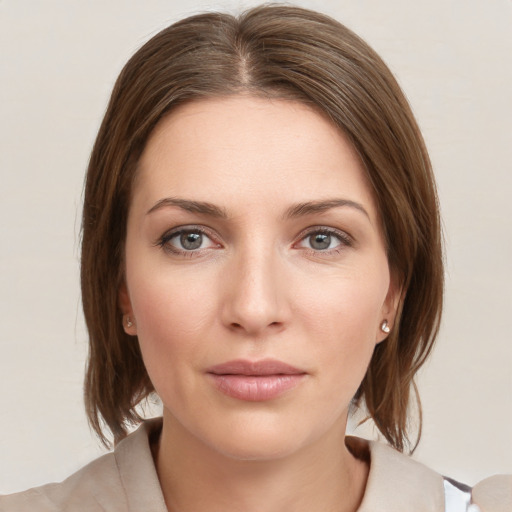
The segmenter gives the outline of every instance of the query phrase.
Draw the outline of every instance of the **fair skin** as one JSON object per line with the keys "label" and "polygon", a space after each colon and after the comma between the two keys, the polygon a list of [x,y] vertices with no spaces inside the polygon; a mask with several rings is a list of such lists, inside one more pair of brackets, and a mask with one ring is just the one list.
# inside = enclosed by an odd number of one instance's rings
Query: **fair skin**
{"label": "fair skin", "polygon": [[[342,133],[319,114],[301,103],[242,96],[195,101],[182,106],[161,121],[149,139],[135,179],[128,221],[125,254],[125,284],[120,292],[121,307],[134,323],[125,331],[138,338],[149,376],[164,405],[163,427],[155,463],[169,511],[192,512],[356,511],[364,492],[369,467],[352,455],[343,442],[350,402],[364,376],[375,346],[387,336],[379,327],[383,319],[393,324],[397,292],[390,274],[377,209],[358,156]],[[221,366],[234,361],[249,365],[261,361],[265,375]],[[283,362],[293,375],[279,375]]]}

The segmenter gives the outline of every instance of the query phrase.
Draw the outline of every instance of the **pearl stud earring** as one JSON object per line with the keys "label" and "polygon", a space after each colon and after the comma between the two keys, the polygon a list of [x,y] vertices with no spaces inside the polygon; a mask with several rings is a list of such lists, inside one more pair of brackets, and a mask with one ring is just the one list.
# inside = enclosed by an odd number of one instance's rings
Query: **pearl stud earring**
{"label": "pearl stud earring", "polygon": [[133,323],[130,318],[129,315],[125,315],[125,319],[126,327],[129,328],[133,326]]}
{"label": "pearl stud earring", "polygon": [[389,334],[390,332],[390,328],[387,320],[383,320],[380,326],[380,328],[384,333]]}

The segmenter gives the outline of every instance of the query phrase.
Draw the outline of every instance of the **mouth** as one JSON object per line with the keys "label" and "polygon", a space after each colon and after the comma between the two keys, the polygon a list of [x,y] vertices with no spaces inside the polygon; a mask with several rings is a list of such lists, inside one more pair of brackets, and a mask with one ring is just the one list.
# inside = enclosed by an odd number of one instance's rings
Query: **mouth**
{"label": "mouth", "polygon": [[215,387],[227,396],[245,401],[264,401],[273,399],[296,387],[304,378],[308,374],[303,370],[299,369],[280,361],[272,359],[257,361],[235,360],[210,367],[206,372]]}

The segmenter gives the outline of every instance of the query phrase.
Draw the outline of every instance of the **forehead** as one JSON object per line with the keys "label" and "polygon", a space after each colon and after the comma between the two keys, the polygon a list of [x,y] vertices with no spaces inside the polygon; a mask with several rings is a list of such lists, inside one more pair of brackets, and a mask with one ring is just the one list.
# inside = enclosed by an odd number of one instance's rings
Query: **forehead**
{"label": "forehead", "polygon": [[216,201],[235,206],[237,201],[243,205],[255,204],[263,200],[273,200],[275,205],[291,202],[318,200],[339,196],[365,203],[372,214],[376,216],[373,199],[363,166],[357,152],[342,131],[318,112],[301,103],[289,100],[256,98],[251,96],[233,96],[189,102],[179,107],[160,122],[150,137],[140,160],[138,173],[133,192],[134,200],[156,201],[165,194],[203,201]]}

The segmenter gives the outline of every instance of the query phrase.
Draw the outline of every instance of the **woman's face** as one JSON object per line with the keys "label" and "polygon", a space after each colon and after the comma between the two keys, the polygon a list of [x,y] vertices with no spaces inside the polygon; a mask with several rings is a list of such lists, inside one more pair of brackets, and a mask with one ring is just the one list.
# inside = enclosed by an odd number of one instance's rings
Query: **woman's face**
{"label": "woman's face", "polygon": [[349,405],[364,376],[375,346],[386,337],[379,327],[384,318],[392,325],[397,294],[391,280],[378,215],[360,160],[345,136],[322,116],[298,102],[239,96],[197,101],[180,107],[158,124],[143,153],[134,186],[127,227],[125,281],[120,297],[123,312],[129,314],[134,324],[125,331],[138,337],[147,371],[164,405],[164,428],[172,428],[173,435],[237,459],[262,459],[288,455],[344,432]]}

